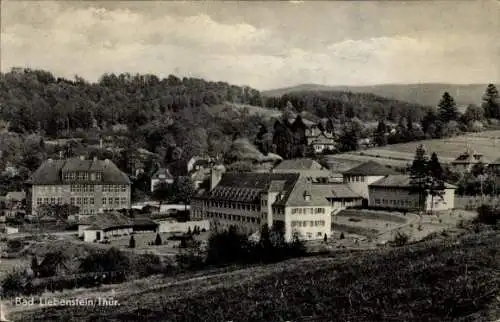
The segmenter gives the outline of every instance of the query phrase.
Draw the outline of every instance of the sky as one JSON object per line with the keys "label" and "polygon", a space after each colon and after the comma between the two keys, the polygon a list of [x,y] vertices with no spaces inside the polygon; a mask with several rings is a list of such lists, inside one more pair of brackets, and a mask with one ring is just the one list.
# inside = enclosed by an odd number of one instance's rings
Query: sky
{"label": "sky", "polygon": [[407,83],[453,83],[457,84],[496,83],[500,82],[500,0],[472,1],[382,1],[378,2],[320,1],[245,1],[241,2],[205,1],[188,2],[166,1],[156,2],[106,1],[27,1],[1,0],[0,64],[3,73],[15,66],[49,70],[57,76],[72,78],[77,75],[94,82],[104,73],[127,73],[155,74],[162,78],[172,74],[182,77],[197,77],[249,86],[262,90],[312,83],[330,85],[363,85]]}

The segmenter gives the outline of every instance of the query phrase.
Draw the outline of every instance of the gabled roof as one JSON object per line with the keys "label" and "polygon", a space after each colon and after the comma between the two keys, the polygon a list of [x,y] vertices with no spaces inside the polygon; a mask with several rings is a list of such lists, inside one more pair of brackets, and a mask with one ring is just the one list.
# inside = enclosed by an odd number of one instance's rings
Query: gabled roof
{"label": "gabled roof", "polygon": [[[327,198],[330,193],[329,189],[325,189],[319,185],[315,185],[309,182],[308,178],[301,176],[294,186],[290,193],[288,195],[284,195],[282,199],[276,201],[273,205],[286,206],[308,207],[307,206],[313,207],[318,206],[318,207],[329,206],[330,204]],[[306,199],[305,195],[309,195],[310,199]]]}
{"label": "gabled roof", "polygon": [[[389,175],[369,185],[369,187],[375,187],[398,188],[408,188],[411,186],[410,183],[410,176],[406,175]],[[448,189],[456,189],[456,186],[446,183],[445,184],[445,188]]]}
{"label": "gabled roof", "polygon": [[399,173],[386,167],[374,161],[369,161],[343,172],[343,175],[348,175],[371,176],[378,176],[395,175]]}
{"label": "gabled roof", "polygon": [[62,184],[62,173],[65,172],[77,171],[102,172],[102,180],[98,183],[107,184],[131,184],[128,176],[124,173],[110,160],[101,160],[89,159],[71,158],[64,160],[54,160],[50,159],[46,161],[33,173],[28,181],[29,184],[41,184],[45,185],[56,184]]}
{"label": "gabled roof", "polygon": [[171,174],[169,170],[165,168],[160,168],[153,174],[152,179],[159,179],[160,174],[161,175],[163,175],[166,177],[161,179],[174,179],[174,178]]}
{"label": "gabled roof", "polygon": [[314,160],[305,158],[300,158],[298,159],[294,159],[286,160],[282,161],[279,165],[275,167],[275,170],[318,170],[322,169],[322,167],[319,163]]}

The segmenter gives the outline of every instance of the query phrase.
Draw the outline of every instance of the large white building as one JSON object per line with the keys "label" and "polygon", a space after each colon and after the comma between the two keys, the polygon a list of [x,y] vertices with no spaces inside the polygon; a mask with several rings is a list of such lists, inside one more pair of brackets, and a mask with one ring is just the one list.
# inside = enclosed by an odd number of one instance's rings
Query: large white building
{"label": "large white building", "polygon": [[[373,183],[368,186],[369,192],[369,206],[398,209],[413,210],[419,209],[419,195],[414,193],[410,193],[410,177],[406,175],[389,175]],[[425,205],[425,211],[440,211],[452,209],[454,208],[455,186],[445,183],[445,188],[440,197],[438,196],[433,197],[429,195],[426,196]]]}
{"label": "large white building", "polygon": [[334,207],[341,205],[345,207],[350,204],[360,203],[362,198],[343,184],[313,184],[310,179],[298,173],[228,173],[221,175],[214,172],[211,178],[210,190],[202,191],[192,198],[191,209],[192,219],[197,220],[209,219],[211,223],[211,229],[226,229],[232,226],[237,226],[243,233],[250,234],[260,231],[263,225],[283,230],[286,240],[291,240],[295,231],[303,239],[322,239],[325,234],[329,237],[331,230],[331,217]]}
{"label": "large white building", "polygon": [[343,182],[349,186],[353,191],[360,195],[367,200],[369,199],[369,194],[368,185],[381,179],[389,175],[394,175],[398,173],[376,162],[372,161],[368,161],[350,169],[344,172],[343,173]]}

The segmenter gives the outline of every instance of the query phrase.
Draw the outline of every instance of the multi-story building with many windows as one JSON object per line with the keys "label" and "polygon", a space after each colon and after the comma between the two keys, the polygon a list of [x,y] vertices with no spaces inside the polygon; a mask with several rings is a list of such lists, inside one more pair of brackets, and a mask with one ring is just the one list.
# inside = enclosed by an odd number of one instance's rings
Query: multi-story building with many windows
{"label": "multi-story building with many windows", "polygon": [[35,216],[39,207],[45,204],[54,205],[70,204],[79,207],[79,214],[93,214],[114,209],[130,208],[131,200],[131,183],[127,175],[121,171],[114,163],[109,160],[86,159],[82,157],[63,160],[47,160],[33,173],[27,183],[27,197],[26,197],[28,212]]}
{"label": "multi-story building with many windows", "polygon": [[313,184],[310,179],[298,173],[231,173],[221,174],[214,171],[211,176],[210,190],[202,191],[192,198],[191,211],[192,219],[208,219],[211,223],[211,229],[226,229],[230,226],[236,226],[243,232],[249,234],[259,231],[264,224],[283,230],[286,240],[291,240],[295,232],[305,239],[322,239],[325,234],[329,237],[331,230],[331,219],[333,207],[342,200],[350,202],[354,199],[361,200],[360,196],[356,194],[345,185],[341,184]]}

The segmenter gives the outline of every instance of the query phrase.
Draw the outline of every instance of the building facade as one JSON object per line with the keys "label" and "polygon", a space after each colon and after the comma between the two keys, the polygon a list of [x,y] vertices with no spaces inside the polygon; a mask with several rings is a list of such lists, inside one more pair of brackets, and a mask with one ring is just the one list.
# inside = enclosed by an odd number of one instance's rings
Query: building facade
{"label": "building facade", "polygon": [[27,203],[28,213],[36,216],[41,205],[58,205],[69,204],[78,207],[80,215],[96,214],[108,210],[130,208],[131,202],[131,183],[127,175],[118,169],[116,165],[109,160],[86,159],[81,157],[62,160],[47,160],[35,171],[27,182]]}
{"label": "building facade", "polygon": [[244,233],[249,235],[260,231],[264,225],[282,230],[286,240],[290,241],[296,233],[302,239],[322,239],[325,235],[330,236],[331,230],[331,218],[335,207],[346,207],[351,204],[359,203],[363,198],[342,184],[314,184],[309,178],[298,173],[227,173],[220,176],[212,174],[210,188],[206,191],[201,191],[192,198],[191,209],[192,220],[209,220],[211,224],[211,229],[227,229],[231,226],[236,226]]}
{"label": "building facade", "polygon": [[160,183],[171,184],[173,184],[174,180],[174,178],[170,173],[168,169],[164,168],[160,168],[152,175],[151,182],[151,192],[153,192],[157,187]]}
{"label": "building facade", "polygon": [[369,193],[368,186],[372,183],[377,181],[383,178],[388,175],[396,175],[396,172],[380,164],[373,161],[369,161],[343,172],[343,182],[349,186],[353,191],[360,195],[367,200],[369,199]]}
{"label": "building facade", "polygon": [[[410,177],[406,175],[389,175],[369,185],[369,205],[373,207],[389,208],[409,210],[419,210],[419,195],[414,193],[410,193]],[[456,187],[449,184],[445,184],[445,189],[441,192],[442,195],[433,197],[429,195],[426,196],[425,205],[425,211],[438,211],[449,210],[454,208],[455,191]]]}

